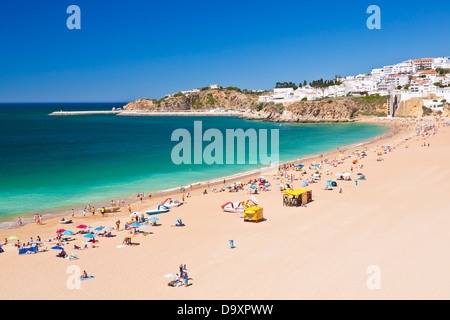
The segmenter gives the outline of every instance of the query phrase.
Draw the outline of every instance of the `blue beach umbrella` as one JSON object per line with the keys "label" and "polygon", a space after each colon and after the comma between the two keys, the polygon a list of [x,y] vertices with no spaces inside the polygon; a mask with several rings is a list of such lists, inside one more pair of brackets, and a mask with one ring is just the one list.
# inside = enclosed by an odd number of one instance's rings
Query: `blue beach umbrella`
{"label": "blue beach umbrella", "polygon": [[160,218],[152,217],[150,218],[145,219],[148,221],[158,221],[159,219]]}
{"label": "blue beach umbrella", "polygon": [[71,235],[74,233],[71,231],[65,231],[60,234],[64,235]]}
{"label": "blue beach umbrella", "polygon": [[98,231],[103,230],[103,228],[102,227],[98,227],[93,230]]}
{"label": "blue beach umbrella", "polygon": [[50,249],[59,250],[63,250],[65,249],[59,246],[55,246]]}
{"label": "blue beach umbrella", "polygon": [[109,232],[113,230],[113,228],[111,227],[105,227],[104,230]]}
{"label": "blue beach umbrella", "polygon": [[129,226],[135,227],[139,227],[142,225],[136,222],[133,223]]}
{"label": "blue beach umbrella", "polygon": [[87,234],[85,235],[84,236],[84,237],[89,238],[95,238],[95,235],[93,234]]}

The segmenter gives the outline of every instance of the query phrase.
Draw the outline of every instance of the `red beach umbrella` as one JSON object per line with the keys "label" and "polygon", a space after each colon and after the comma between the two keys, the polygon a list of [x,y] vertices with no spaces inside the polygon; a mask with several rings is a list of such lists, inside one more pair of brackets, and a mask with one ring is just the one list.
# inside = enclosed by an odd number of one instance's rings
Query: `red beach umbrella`
{"label": "red beach umbrella", "polygon": [[57,233],[61,233],[67,230],[63,229],[59,229],[55,232]]}
{"label": "red beach umbrella", "polygon": [[88,227],[85,225],[80,225],[75,228],[85,229]]}

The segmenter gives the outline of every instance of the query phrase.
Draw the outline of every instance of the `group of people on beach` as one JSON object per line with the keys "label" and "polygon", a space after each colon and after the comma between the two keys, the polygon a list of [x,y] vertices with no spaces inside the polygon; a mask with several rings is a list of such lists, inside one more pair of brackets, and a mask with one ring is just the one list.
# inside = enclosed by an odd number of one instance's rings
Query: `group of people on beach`
{"label": "group of people on beach", "polygon": [[179,287],[183,286],[187,287],[189,278],[187,271],[188,271],[185,264],[180,264],[179,269],[179,273],[176,274],[174,280],[168,283],[169,286],[175,287]]}

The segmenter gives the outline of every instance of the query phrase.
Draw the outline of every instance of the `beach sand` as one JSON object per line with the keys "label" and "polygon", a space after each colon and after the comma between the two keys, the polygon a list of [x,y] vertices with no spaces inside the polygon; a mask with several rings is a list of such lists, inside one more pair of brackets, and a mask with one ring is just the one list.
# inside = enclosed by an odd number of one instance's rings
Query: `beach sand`
{"label": "beach sand", "polygon": [[[81,245],[86,239],[79,236],[64,246],[68,254],[78,253],[78,260],[65,260],[54,256],[59,252],[49,249],[55,244],[45,243],[40,249],[47,247],[49,251],[19,256],[17,249],[10,245],[4,245],[5,252],[0,254],[1,299],[129,299],[184,300],[207,299],[211,300],[246,299],[296,300],[303,299],[450,299],[449,279],[450,253],[448,249],[450,220],[447,191],[450,186],[450,172],[448,165],[450,158],[450,127],[441,126],[436,134],[424,139],[415,135],[415,122],[406,128],[406,120],[393,121],[401,133],[344,151],[352,153],[354,149],[367,150],[368,156],[358,162],[364,168],[353,171],[352,179],[361,171],[366,177],[366,181],[340,181],[334,190],[323,190],[327,179],[335,180],[334,172],[350,171],[355,156],[351,155],[335,168],[327,166],[332,172],[328,177],[323,168],[321,181],[310,185],[314,200],[305,207],[291,208],[282,206],[282,195],[275,185],[279,182],[275,176],[266,174],[273,186],[269,191],[254,195],[264,209],[265,221],[258,223],[243,222],[242,214],[222,212],[220,206],[229,201],[243,201],[251,198],[246,192],[225,192],[202,194],[204,186],[196,188],[182,206],[171,209],[169,213],[158,215],[160,225],[141,230],[152,234],[135,236],[132,247],[119,247],[128,231],[123,230],[124,222],[130,219],[126,206],[116,213],[83,217],[77,214],[70,225],[58,224],[59,218],[44,221],[43,225],[30,224],[17,228],[0,231],[0,240],[15,235],[23,241],[40,236],[42,240],[53,238],[59,228],[77,231],[76,226],[80,224],[115,227],[115,221],[121,219],[121,230],[112,232],[115,237],[98,239],[97,247],[84,250],[71,250],[74,244]],[[169,280],[162,275],[178,272],[179,264],[186,264],[190,279],[188,287],[175,288],[167,286]],[[168,196],[156,196],[132,203],[132,211],[143,212],[154,207]],[[95,277],[73,286],[77,268]],[[377,146],[390,144],[395,149],[382,155],[383,161],[377,161]],[[338,152],[316,159],[307,159],[306,165],[325,159],[340,159]],[[184,227],[171,227],[177,216],[183,219]],[[178,190],[171,197],[181,201],[181,194]],[[230,249],[229,240],[234,240],[235,248]],[[298,177],[300,172],[288,171]],[[294,187],[298,187],[300,181],[294,181]],[[425,140],[431,146],[422,146]],[[431,119],[426,124],[437,123]],[[308,175],[313,171],[306,168]]]}

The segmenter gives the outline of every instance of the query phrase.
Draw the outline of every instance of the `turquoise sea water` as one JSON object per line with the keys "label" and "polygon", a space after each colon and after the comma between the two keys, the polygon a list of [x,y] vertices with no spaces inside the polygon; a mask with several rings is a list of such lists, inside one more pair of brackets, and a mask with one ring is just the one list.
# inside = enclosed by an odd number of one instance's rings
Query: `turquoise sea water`
{"label": "turquoise sea water", "polygon": [[[223,117],[141,117],[106,115],[60,116],[47,116],[50,112],[61,110],[109,110],[113,107],[122,107],[125,103],[79,103],[75,104],[0,104],[0,220],[6,220],[21,214],[59,209],[81,209],[87,204],[108,204],[111,199],[121,199],[125,196],[131,196],[139,192],[154,192],[200,181],[206,181],[254,169],[256,165],[175,165],[171,159],[172,148],[179,142],[171,142],[172,131],[179,128],[185,128],[193,134],[194,121],[202,121],[203,131],[212,128],[219,129],[225,135],[225,129],[280,129],[280,160],[285,161],[336,150],[336,147],[357,143],[384,133],[386,128],[378,125],[350,123],[344,124],[283,124]],[[204,142],[205,147],[210,142]]]}

